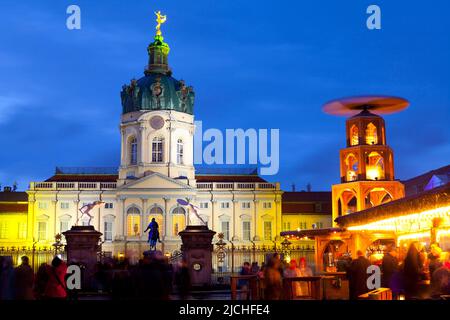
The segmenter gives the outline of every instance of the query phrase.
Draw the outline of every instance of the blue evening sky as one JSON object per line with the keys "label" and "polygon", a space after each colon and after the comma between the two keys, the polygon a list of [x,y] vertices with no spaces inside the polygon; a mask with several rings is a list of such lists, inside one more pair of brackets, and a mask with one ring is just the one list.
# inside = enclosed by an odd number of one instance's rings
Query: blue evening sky
{"label": "blue evening sky", "polygon": [[[410,108],[401,113],[386,117],[388,142],[395,151],[396,178],[405,179],[448,164],[450,157],[449,111],[450,107],[450,4],[448,0],[418,1],[382,0],[310,1],[152,0],[141,1],[43,0],[1,0],[0,15],[0,184],[5,185],[18,181],[20,190],[26,189],[29,181],[40,181],[52,175],[56,166],[118,166],[120,146],[118,125],[121,110],[119,89],[133,77],[140,78],[147,61],[146,48],[154,36],[154,11],[159,9],[169,16],[163,28],[165,39],[171,46],[169,61],[176,78],[183,79],[196,90],[195,117],[207,128],[280,128],[280,170],[278,175],[266,177],[269,181],[280,181],[286,190],[294,182],[300,190],[310,181],[314,190],[330,190],[330,185],[339,181],[338,150],[345,146],[345,119],[324,114],[321,110],[323,102],[348,95],[385,94],[406,97],[411,103]],[[366,7],[377,3],[382,9],[382,31],[369,31],[366,27]],[[71,4],[80,5],[82,12],[82,30],[69,31],[66,27],[66,7]]]}

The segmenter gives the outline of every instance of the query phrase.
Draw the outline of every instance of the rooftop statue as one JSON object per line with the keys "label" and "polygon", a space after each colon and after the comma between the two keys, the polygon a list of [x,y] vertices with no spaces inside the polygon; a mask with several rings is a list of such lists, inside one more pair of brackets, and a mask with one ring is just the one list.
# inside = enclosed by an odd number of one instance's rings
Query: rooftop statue
{"label": "rooftop statue", "polygon": [[156,35],[161,36],[162,34],[161,29],[161,25],[166,22],[167,18],[167,16],[161,14],[161,11],[158,11],[154,13],[157,17],[156,20],[157,24],[156,29]]}

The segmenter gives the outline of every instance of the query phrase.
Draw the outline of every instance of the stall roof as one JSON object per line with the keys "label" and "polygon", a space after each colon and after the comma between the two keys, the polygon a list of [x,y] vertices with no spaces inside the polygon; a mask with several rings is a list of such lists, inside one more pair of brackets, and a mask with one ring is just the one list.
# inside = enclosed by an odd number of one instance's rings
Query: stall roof
{"label": "stall roof", "polygon": [[310,238],[312,237],[330,234],[345,231],[341,228],[326,228],[322,229],[313,229],[303,230],[285,231],[280,233],[280,235],[284,237],[289,236],[293,236],[301,238],[306,237]]}

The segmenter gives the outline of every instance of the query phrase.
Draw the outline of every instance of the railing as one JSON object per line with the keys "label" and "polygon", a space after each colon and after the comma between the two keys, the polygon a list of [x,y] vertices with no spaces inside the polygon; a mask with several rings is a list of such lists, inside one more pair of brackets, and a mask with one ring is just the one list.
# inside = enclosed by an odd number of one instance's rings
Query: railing
{"label": "railing", "polygon": [[215,183],[210,182],[206,183],[197,183],[197,188],[200,190],[280,190],[280,187],[278,183],[236,183],[214,182]]}
{"label": "railing", "polygon": [[30,182],[30,190],[37,190],[35,191],[44,190],[108,190],[115,189],[117,186],[116,182]]}

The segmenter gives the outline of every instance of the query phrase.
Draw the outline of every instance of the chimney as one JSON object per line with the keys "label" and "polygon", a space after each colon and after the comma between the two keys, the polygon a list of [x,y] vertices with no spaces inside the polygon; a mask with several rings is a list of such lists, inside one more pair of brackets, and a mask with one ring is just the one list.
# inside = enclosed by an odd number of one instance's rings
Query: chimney
{"label": "chimney", "polygon": [[311,192],[312,188],[311,184],[309,182],[306,187],[307,191],[307,192]]}
{"label": "chimney", "polygon": [[292,185],[292,192],[295,192],[296,191],[296,187],[294,182]]}
{"label": "chimney", "polygon": [[9,186],[5,186],[3,190],[5,192],[11,192],[12,190],[13,189]]}

